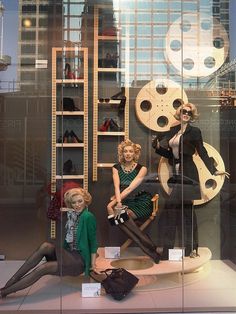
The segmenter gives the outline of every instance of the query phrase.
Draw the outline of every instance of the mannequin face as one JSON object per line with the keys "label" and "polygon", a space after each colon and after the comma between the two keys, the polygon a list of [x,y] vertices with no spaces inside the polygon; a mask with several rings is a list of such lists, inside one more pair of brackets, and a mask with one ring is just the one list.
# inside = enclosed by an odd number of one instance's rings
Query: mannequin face
{"label": "mannequin face", "polygon": [[132,162],[134,159],[135,154],[134,150],[132,146],[126,146],[123,151],[123,154],[125,162]]}
{"label": "mannequin face", "polygon": [[78,195],[73,196],[72,199],[71,205],[73,209],[77,212],[79,212],[83,211],[83,210],[86,206],[86,204],[83,197],[82,196],[78,194]]}
{"label": "mannequin face", "polygon": [[180,114],[181,122],[186,123],[187,123],[191,120],[192,116],[192,112],[190,107],[189,107],[186,106],[182,108],[180,112]]}

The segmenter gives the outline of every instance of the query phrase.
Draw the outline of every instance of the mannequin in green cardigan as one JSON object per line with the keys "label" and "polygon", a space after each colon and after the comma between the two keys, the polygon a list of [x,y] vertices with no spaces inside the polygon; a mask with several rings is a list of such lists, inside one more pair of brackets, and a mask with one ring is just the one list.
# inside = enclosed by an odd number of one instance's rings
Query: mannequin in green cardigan
{"label": "mannequin in green cardigan", "polygon": [[[81,188],[74,188],[67,191],[64,195],[64,201],[67,207],[60,209],[64,212],[66,212],[67,216],[65,239],[63,247],[59,247],[53,243],[45,242],[29,257],[21,267],[6,284],[0,291],[0,298],[4,298],[9,294],[26,288],[34,283],[45,275],[72,276],[77,276],[83,273],[88,276],[90,269],[96,272],[96,254],[97,250],[96,229],[96,221],[94,215],[90,212],[88,210],[87,206],[91,203],[92,197],[88,192]],[[44,257],[46,258],[46,262],[39,264]]]}

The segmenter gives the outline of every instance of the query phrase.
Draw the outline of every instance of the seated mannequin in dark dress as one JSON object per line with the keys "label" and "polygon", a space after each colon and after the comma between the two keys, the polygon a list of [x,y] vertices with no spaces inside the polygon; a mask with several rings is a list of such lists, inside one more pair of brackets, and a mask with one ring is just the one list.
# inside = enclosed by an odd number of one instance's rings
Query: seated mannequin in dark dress
{"label": "seated mannequin in dark dress", "polygon": [[156,251],[156,247],[146,234],[139,229],[134,221],[136,219],[150,216],[152,212],[152,195],[148,192],[143,190],[138,192],[137,189],[139,187],[147,173],[147,168],[138,163],[141,150],[141,146],[132,142],[127,139],[121,143],[118,147],[119,163],[114,165],[112,169],[115,194],[111,199],[107,207],[108,213],[109,216],[113,215],[125,206],[129,217],[125,222],[118,225],[120,229],[124,232],[149,256],[153,259],[155,263],[159,263],[160,256]]}

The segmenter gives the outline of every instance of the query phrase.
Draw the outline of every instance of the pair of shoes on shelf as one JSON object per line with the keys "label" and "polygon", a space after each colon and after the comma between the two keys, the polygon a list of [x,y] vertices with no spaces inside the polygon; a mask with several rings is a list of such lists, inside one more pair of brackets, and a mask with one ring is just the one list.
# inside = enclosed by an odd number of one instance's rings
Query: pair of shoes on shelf
{"label": "pair of shoes on shelf", "polygon": [[110,118],[106,118],[103,124],[99,127],[99,131],[106,132],[108,131],[119,132],[123,131],[123,128],[119,126],[117,122],[114,119]]}
{"label": "pair of shoes on shelf", "polygon": [[83,143],[83,141],[77,136],[73,130],[70,131],[66,130],[62,138],[62,136],[59,137],[58,142],[59,143]]}

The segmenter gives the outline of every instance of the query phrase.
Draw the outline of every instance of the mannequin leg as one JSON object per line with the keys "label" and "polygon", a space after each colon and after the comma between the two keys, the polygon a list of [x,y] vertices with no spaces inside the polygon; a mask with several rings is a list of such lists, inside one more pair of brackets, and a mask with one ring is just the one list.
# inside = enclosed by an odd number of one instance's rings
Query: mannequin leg
{"label": "mannequin leg", "polygon": [[184,207],[184,214],[185,234],[185,246],[186,250],[185,255],[187,256],[191,256],[192,252],[196,250],[196,254],[197,256],[198,242],[198,230],[196,212],[195,214],[193,203],[191,202],[192,203],[187,203]]}
{"label": "mannequin leg", "polygon": [[124,224],[129,230],[137,236],[142,243],[143,245],[152,250],[156,250],[156,247],[149,237],[143,232],[142,232],[136,224],[132,217],[130,217],[129,220],[125,221]]}
{"label": "mannequin leg", "polygon": [[163,259],[168,259],[168,251],[169,249],[173,249],[175,245],[175,241],[177,224],[178,218],[180,214],[181,216],[181,211],[179,210],[180,206],[180,204],[175,204],[167,202],[165,212],[166,210],[166,224],[164,230],[164,240],[163,255]]}
{"label": "mannequin leg", "polygon": [[58,265],[57,261],[53,261],[51,262],[46,262],[43,264],[39,266],[28,274],[23,277],[22,277],[17,281],[10,285],[4,287],[4,288],[0,289],[0,297],[4,298],[5,297],[9,294],[26,288],[28,287],[40,279],[42,276],[47,275],[57,275],[58,273]]}
{"label": "mannequin leg", "polygon": [[15,274],[9,279],[4,288],[8,288],[7,287],[12,285],[25,275],[26,273],[32,269],[41,261],[43,257],[45,257],[49,260],[56,260],[55,250],[55,246],[53,244],[46,242],[44,242],[25,262]]}
{"label": "mannequin leg", "polygon": [[136,235],[136,234],[131,231],[125,224],[119,224],[118,226],[123,232],[127,234],[129,238],[130,238],[141,248],[144,253],[152,258],[156,264],[158,264],[160,260],[161,255],[157,253],[155,249],[152,250],[144,245]]}

